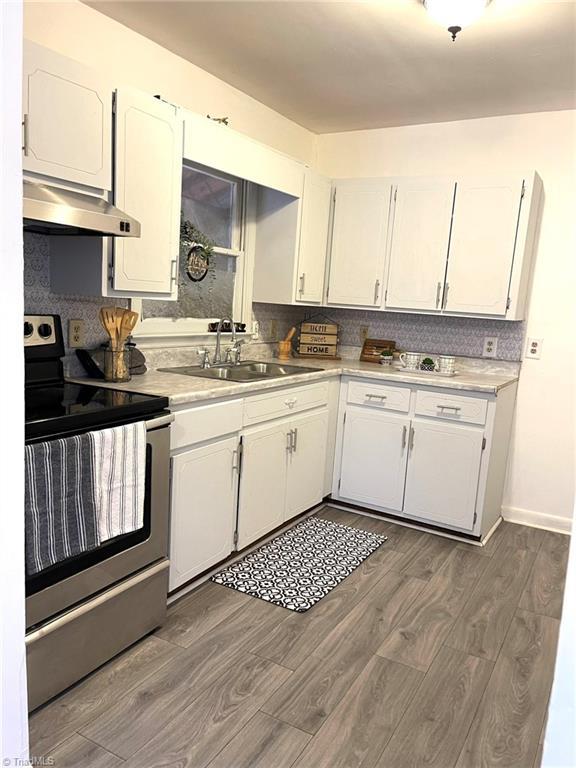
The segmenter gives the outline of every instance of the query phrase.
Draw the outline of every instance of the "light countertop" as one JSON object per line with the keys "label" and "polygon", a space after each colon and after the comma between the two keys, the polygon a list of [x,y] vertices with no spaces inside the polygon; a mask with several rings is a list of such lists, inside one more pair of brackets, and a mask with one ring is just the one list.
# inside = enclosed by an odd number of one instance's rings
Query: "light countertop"
{"label": "light countertop", "polygon": [[350,359],[330,360],[313,359],[307,360],[295,359],[290,361],[290,365],[318,368],[323,370],[244,383],[216,380],[154,370],[132,378],[130,382],[120,383],[104,382],[96,379],[78,378],[70,379],[73,381],[146,394],[167,396],[173,406],[205,400],[246,395],[259,391],[307,383],[343,375],[399,383],[416,384],[422,386],[477,392],[494,395],[503,388],[512,384],[518,380],[518,374],[474,370],[463,370],[455,376],[450,377],[420,372],[413,372]]}

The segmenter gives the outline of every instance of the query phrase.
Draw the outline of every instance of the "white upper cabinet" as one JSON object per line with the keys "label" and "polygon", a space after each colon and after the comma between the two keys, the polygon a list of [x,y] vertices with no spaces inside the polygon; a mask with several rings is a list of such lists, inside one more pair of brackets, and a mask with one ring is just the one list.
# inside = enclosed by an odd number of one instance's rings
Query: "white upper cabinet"
{"label": "white upper cabinet", "polygon": [[122,89],[117,92],[116,107],[115,202],[122,210],[126,210],[141,223],[141,238],[116,238],[114,245],[114,263],[113,288],[118,292],[162,298],[175,299],[177,294],[177,268],[178,264],[182,165],[182,121],[176,108],[147,94],[134,90]]}
{"label": "white upper cabinet", "polygon": [[348,180],[336,182],[328,294],[328,304],[380,307],[382,302],[386,242],[391,190],[391,184],[385,181],[364,179],[356,181]]}
{"label": "white upper cabinet", "polygon": [[107,191],[112,189],[112,86],[96,73],[76,62],[25,40],[23,70],[23,171],[42,175]]}
{"label": "white upper cabinet", "polygon": [[296,301],[311,303],[322,303],[324,283],[332,189],[331,181],[309,169],[306,169],[302,202],[300,239],[299,248],[296,293],[295,297]]}
{"label": "white upper cabinet", "polygon": [[328,235],[331,204],[331,181],[306,168],[302,189],[297,197],[266,187],[252,187],[250,196],[253,201],[254,217],[254,272],[253,301],[287,304],[299,303],[321,304],[323,297]]}
{"label": "white upper cabinet", "polygon": [[526,191],[526,180],[519,176],[503,179],[491,178],[487,180],[462,179],[458,181],[455,203],[446,285],[444,308],[448,313],[506,316],[511,300],[511,279],[513,267],[521,272],[525,255],[523,251],[523,233],[519,231],[520,217]]}
{"label": "white upper cabinet", "polygon": [[455,185],[452,181],[424,180],[415,179],[399,182],[394,192],[394,198],[392,206],[386,308],[434,311],[440,311],[442,300],[450,235],[450,229]]}

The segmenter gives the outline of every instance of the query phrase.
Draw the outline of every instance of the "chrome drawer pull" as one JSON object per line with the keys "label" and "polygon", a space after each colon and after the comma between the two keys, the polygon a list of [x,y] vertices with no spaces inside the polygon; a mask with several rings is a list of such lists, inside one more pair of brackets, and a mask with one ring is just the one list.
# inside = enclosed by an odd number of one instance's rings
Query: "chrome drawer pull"
{"label": "chrome drawer pull", "polygon": [[285,401],[285,405],[289,407],[291,409],[294,407],[297,402],[297,400],[296,398],[292,398]]}
{"label": "chrome drawer pull", "polygon": [[402,452],[403,452],[406,446],[407,436],[407,426],[405,425],[403,426],[402,441]]}
{"label": "chrome drawer pull", "polygon": [[437,404],[437,408],[441,410],[454,410],[452,411],[457,412],[461,411],[461,407],[457,406],[449,405]]}
{"label": "chrome drawer pull", "polygon": [[366,393],[365,398],[369,400],[375,399],[380,400],[385,400],[387,399],[387,395],[380,395],[376,394]]}

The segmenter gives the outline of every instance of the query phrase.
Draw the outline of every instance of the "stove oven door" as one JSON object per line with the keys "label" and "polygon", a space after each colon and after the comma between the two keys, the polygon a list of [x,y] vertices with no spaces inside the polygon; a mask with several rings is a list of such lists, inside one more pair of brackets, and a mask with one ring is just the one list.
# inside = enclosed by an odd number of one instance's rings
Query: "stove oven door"
{"label": "stove oven door", "polygon": [[147,420],[146,475],[144,521],[144,527],[132,533],[112,539],[96,549],[50,567],[26,579],[26,622],[28,630],[89,599],[156,562],[167,558],[169,517],[169,426],[174,417],[168,414]]}

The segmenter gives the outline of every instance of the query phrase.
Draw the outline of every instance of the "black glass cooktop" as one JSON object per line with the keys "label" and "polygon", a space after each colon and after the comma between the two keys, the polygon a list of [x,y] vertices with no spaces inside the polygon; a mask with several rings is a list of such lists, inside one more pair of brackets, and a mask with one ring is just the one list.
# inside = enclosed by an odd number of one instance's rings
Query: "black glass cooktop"
{"label": "black glass cooktop", "polygon": [[31,440],[97,428],[102,428],[120,423],[126,423],[157,414],[168,407],[168,398],[159,396],[141,394],[88,385],[68,383],[55,384],[27,387],[25,392],[26,410],[26,439]]}

